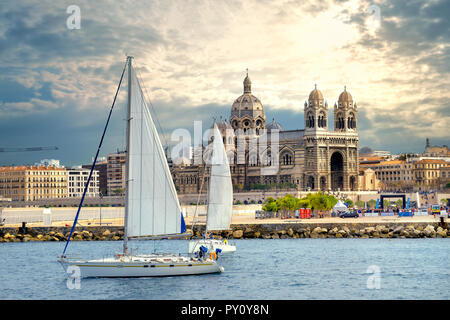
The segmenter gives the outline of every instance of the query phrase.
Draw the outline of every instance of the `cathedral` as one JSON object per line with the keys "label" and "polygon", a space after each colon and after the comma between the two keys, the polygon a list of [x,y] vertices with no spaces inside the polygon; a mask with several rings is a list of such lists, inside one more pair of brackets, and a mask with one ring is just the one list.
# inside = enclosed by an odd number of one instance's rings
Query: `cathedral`
{"label": "cathedral", "polygon": [[[243,94],[232,103],[229,121],[216,122],[222,135],[229,161],[233,184],[238,190],[253,184],[261,184],[288,183],[301,191],[358,191],[358,156],[357,105],[345,87],[334,106],[334,131],[329,131],[328,105],[317,86],[312,90],[304,104],[304,130],[285,130],[282,125],[273,120],[267,123],[262,102],[252,94],[252,83],[247,73],[243,83]],[[193,194],[206,192],[209,168],[206,164],[194,165],[192,159],[184,159],[180,164],[170,166],[177,191],[181,194]],[[263,150],[252,148],[252,141],[260,139],[264,135],[268,145]],[[246,141],[244,152],[239,152],[239,141]],[[271,137],[278,137],[276,149]],[[201,147],[203,153],[208,154],[208,147]],[[274,166],[273,161],[277,161],[278,166]],[[269,167],[275,170],[265,170]]]}

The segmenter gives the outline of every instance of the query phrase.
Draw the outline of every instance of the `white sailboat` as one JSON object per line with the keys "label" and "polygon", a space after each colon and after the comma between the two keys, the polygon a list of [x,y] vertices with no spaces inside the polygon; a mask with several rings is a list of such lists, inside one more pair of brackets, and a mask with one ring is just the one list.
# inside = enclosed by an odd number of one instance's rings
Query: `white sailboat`
{"label": "white sailboat", "polygon": [[223,230],[229,229],[231,221],[233,200],[233,191],[230,168],[225,148],[222,140],[222,136],[218,128],[216,123],[214,123],[212,147],[211,166],[208,193],[207,219],[206,223],[205,238],[197,240],[190,240],[189,245],[189,253],[198,252],[203,245],[210,252],[216,252],[217,248],[223,253],[236,251],[236,246],[230,244],[227,240],[211,239],[207,238],[208,231]]}
{"label": "white sailboat", "polygon": [[[188,275],[214,273],[222,272],[223,268],[219,266],[214,259],[207,256],[200,258],[189,256],[181,256],[177,254],[157,253],[142,255],[135,255],[129,254],[128,245],[128,239],[160,239],[181,236],[187,236],[179,202],[163,149],[134,68],[132,66],[132,57],[127,57],[128,79],[127,155],[126,166],[126,190],[123,253],[108,258],[92,260],[70,259],[64,254],[70,240],[70,236],[63,253],[59,261],[66,270],[70,266],[78,267],[82,277],[142,277]],[[73,232],[78,216],[78,212],[71,231]],[[80,210],[84,197],[83,195],[79,209]],[[103,140],[103,136],[99,148]]]}

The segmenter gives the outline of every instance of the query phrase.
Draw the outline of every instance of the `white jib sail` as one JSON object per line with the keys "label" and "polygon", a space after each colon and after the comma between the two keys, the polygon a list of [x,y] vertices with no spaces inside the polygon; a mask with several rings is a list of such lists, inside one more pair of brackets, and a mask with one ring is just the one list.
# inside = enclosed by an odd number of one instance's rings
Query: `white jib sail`
{"label": "white jib sail", "polygon": [[211,171],[209,184],[208,197],[207,224],[207,230],[224,230],[229,228],[231,221],[233,198],[233,190],[230,169],[226,151],[223,144],[222,137],[218,129],[216,124],[214,124],[214,136],[211,161]]}
{"label": "white jib sail", "polygon": [[131,102],[129,156],[128,208],[127,229],[127,237],[141,237],[181,233],[181,209],[165,155],[155,126],[134,69],[132,69]]}

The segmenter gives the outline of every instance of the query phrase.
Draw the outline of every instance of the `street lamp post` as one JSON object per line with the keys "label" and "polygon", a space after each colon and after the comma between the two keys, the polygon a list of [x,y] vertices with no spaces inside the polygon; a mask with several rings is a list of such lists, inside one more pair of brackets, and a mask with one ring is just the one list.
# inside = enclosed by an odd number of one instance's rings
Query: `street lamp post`
{"label": "street lamp post", "polygon": [[103,195],[100,191],[99,195],[100,199],[100,227],[102,224],[102,212],[101,214],[102,210],[102,201]]}

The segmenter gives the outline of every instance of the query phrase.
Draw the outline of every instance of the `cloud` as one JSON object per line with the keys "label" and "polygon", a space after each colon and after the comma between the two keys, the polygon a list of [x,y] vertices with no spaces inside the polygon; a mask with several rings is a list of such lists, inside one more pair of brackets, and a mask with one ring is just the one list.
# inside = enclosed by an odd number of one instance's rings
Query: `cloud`
{"label": "cloud", "polygon": [[[5,2],[0,9],[0,123],[12,130],[1,129],[0,146],[13,142],[23,145],[23,125],[31,126],[27,133],[39,131],[55,134],[51,123],[56,121],[66,138],[77,151],[73,161],[91,158],[87,146],[95,149],[95,141],[111,104],[125,61],[125,53],[135,55],[135,66],[139,71],[165,132],[181,127],[190,128],[196,119],[212,123],[212,116],[228,118],[232,102],[242,93],[242,82],[248,67],[253,84],[253,92],[263,103],[268,121],[274,118],[287,129],[304,129],[303,104],[316,82],[331,108],[346,85],[359,107],[359,144],[392,151],[413,152],[422,151],[424,136],[448,144],[450,65],[450,22],[446,15],[450,9],[448,1],[371,1],[362,0],[340,1],[209,1],[205,0],[137,1],[77,1],[81,14],[81,29],[69,30],[66,25],[68,3],[44,1]],[[113,150],[121,145],[120,138],[124,132],[120,115],[109,132],[113,138],[105,150]],[[379,25],[371,26],[372,13],[367,10],[371,6],[378,6],[380,14]],[[118,100],[118,110],[123,116],[125,82]],[[28,143],[41,144],[34,137]]]}

